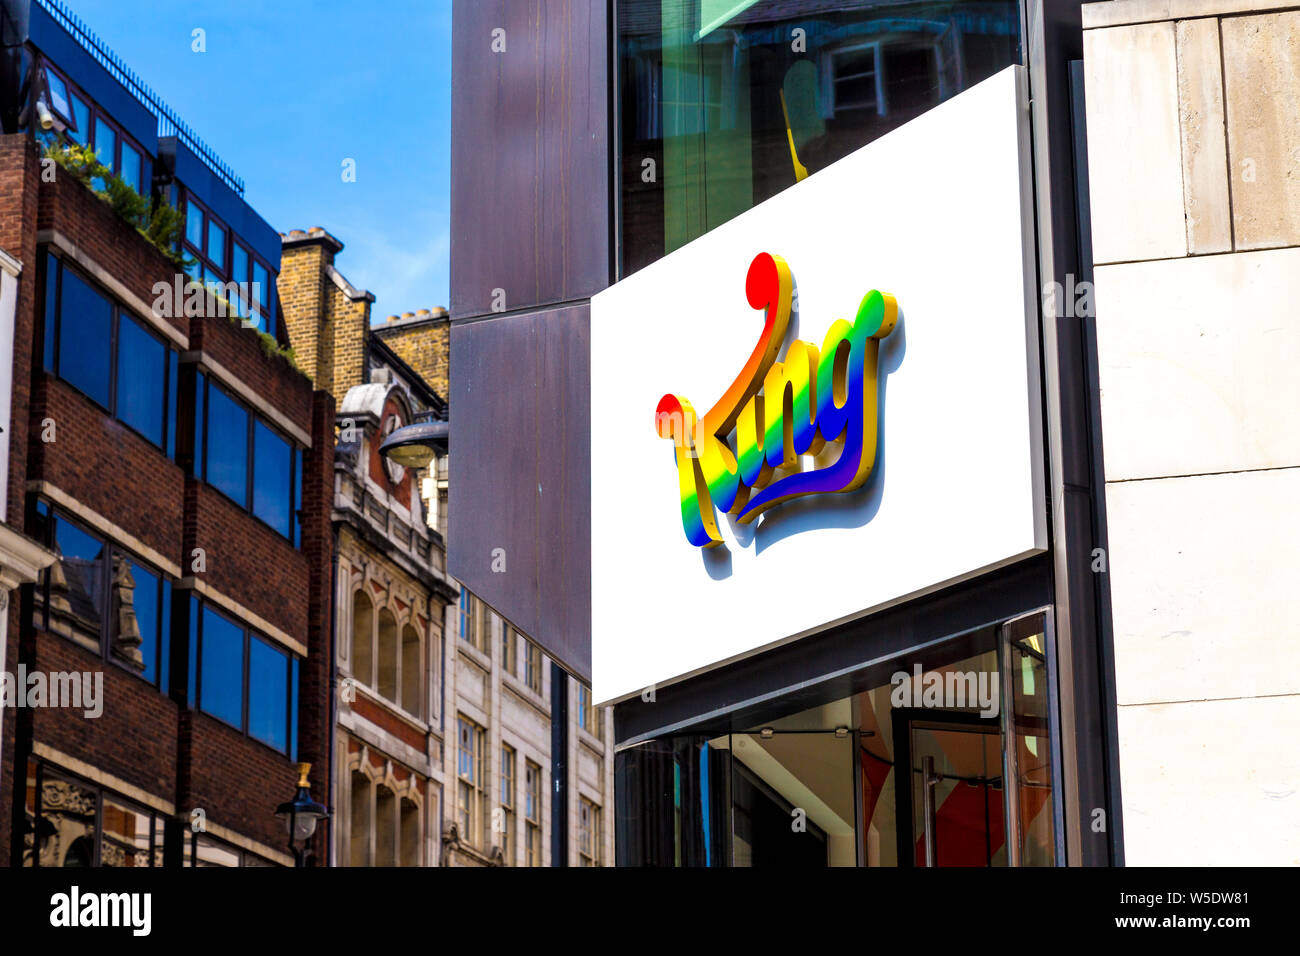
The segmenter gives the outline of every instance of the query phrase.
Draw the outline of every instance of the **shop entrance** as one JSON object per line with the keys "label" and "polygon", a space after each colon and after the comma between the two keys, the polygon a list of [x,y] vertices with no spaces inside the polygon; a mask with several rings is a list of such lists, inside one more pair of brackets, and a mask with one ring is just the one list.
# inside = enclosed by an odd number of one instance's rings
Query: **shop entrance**
{"label": "shop entrance", "polygon": [[990,866],[1055,865],[1063,856],[1054,684],[1056,680],[1049,612],[1039,611],[873,663],[841,681],[839,694],[810,687],[764,720],[734,720],[730,727],[648,741],[621,751],[616,767],[623,860],[644,865],[728,865],[789,869],[830,866]]}
{"label": "shop entrance", "polygon": [[911,846],[915,866],[985,866],[1006,865],[1000,724],[997,719],[955,713],[939,719],[923,710],[894,710],[896,767],[910,767],[912,772],[894,775],[899,847]]}

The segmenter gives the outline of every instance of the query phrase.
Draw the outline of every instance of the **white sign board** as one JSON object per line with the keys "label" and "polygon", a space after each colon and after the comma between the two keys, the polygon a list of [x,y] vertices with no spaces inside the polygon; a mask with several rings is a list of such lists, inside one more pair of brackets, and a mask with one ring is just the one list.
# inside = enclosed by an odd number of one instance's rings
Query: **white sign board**
{"label": "white sign board", "polygon": [[[594,698],[602,702],[621,699],[1012,562],[1046,548],[1033,248],[1028,187],[1027,115],[1019,67],[1010,67],[595,296],[591,308],[592,616]],[[687,398],[701,417],[718,400],[751,356],[765,318],[746,301],[746,272],[759,252],[782,257],[793,275],[795,305],[785,343],[800,339],[820,346],[834,319],[853,320],[864,295],[873,289],[894,296],[901,318],[879,347],[879,434],[875,464],[867,483],[854,492],[805,496],[767,510],[748,525],[719,512],[720,546],[697,548],[684,531],[674,444],[656,431],[656,408],[665,393]]]}

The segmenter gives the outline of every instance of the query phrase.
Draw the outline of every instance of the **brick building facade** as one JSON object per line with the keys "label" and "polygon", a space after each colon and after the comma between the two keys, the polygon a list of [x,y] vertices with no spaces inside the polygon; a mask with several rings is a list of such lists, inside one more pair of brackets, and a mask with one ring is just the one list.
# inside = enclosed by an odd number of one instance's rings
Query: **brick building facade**
{"label": "brick building facade", "polygon": [[[292,863],[275,806],[293,796],[298,761],[312,763],[312,791],[324,794],[328,765],[328,622],[331,550],[327,507],[333,468],[333,399],[291,363],[274,291],[280,251],[277,235],[241,198],[242,184],[191,135],[159,137],[166,111],[60,4],[10,1],[4,11],[26,34],[19,56],[25,97],[6,99],[0,150],[0,246],[23,264],[16,296],[7,522],[59,556],[49,570],[10,604],[6,668],[48,681],[48,697],[8,711],[0,767],[0,859],[14,865],[261,865]],[[170,257],[93,190],[108,181],[179,207],[186,225]],[[76,144],[93,147],[108,170],[87,183],[61,161]],[[57,674],[85,693],[56,700]],[[189,260],[184,274],[173,257],[177,248]]]}

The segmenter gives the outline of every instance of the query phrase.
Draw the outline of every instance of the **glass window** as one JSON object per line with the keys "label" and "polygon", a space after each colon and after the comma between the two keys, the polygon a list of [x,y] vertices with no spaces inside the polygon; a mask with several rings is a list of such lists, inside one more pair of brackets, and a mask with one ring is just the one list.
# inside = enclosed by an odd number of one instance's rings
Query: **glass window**
{"label": "glass window", "polygon": [[1019,60],[1019,5],[1009,0],[948,0],[944,3],[885,0],[833,4],[801,0],[623,0],[617,6],[617,71],[620,103],[619,164],[623,275],[630,274]]}
{"label": "glass window", "polygon": [[151,814],[135,809],[125,802],[104,796],[101,813],[103,831],[100,849],[100,865],[106,867],[133,868],[155,865],[151,858],[154,840],[153,834],[154,822]]}
{"label": "glass window", "polygon": [[70,638],[99,654],[104,612],[104,591],[103,570],[106,552],[106,544],[59,514],[55,521],[55,549],[60,558],[48,571],[48,630]]}
{"label": "glass window", "polygon": [[221,719],[237,728],[243,725],[243,690],[244,634],[238,626],[206,606],[203,612],[201,645],[200,706],[203,711]]}
{"label": "glass window", "polygon": [[95,138],[94,143],[95,153],[100,162],[111,171],[116,172],[116,131],[101,116],[95,116]]}
{"label": "glass window", "polygon": [[207,234],[208,238],[207,257],[220,271],[225,269],[225,229],[214,220],[209,219]]}
{"label": "glass window", "polygon": [[71,94],[72,116],[76,129],[69,129],[68,134],[73,140],[82,145],[86,145],[88,141],[90,128],[90,108],[88,103],[74,93]]}
{"label": "glass window", "polygon": [[122,315],[119,327],[117,371],[118,392],[117,397],[117,416],[160,448],[163,444],[166,406],[166,375],[168,371],[168,349],[161,341],[131,318]]}
{"label": "glass window", "polygon": [[291,470],[293,466],[291,445],[281,438],[261,421],[254,419],[253,495],[253,513],[286,537],[292,536]]}
{"label": "glass window", "polygon": [[240,283],[249,281],[249,256],[247,250],[238,242],[232,242],[232,257],[231,276],[232,280]]}
{"label": "glass window", "polygon": [[196,249],[202,249],[204,230],[202,209],[192,199],[187,202],[186,223],[186,241]]}
{"label": "glass window", "polygon": [[541,827],[541,817],[542,771],[539,765],[526,760],[525,773],[525,804],[524,808],[525,824],[525,865],[532,867],[542,866]]}
{"label": "glass window", "polygon": [[133,147],[123,140],[121,151],[121,169],[120,174],[121,178],[139,193],[143,195],[146,191],[143,187],[141,181],[142,162],[140,153]]}
{"label": "glass window", "polygon": [[71,270],[62,269],[62,287],[58,343],[57,369],[59,376],[107,409],[110,402],[112,303]]}
{"label": "glass window", "polygon": [[247,505],[248,412],[214,384],[208,388],[208,425],[206,435],[206,467],[207,481],[242,507]]}
{"label": "glass window", "polygon": [[158,683],[159,653],[164,633],[161,580],[157,574],[122,555],[114,555],[113,599],[116,610],[114,617],[114,632],[111,639],[111,653],[116,660],[134,670],[151,683]]}
{"label": "glass window", "polygon": [[289,661],[287,655],[259,638],[252,637],[249,646],[249,679],[248,734],[282,752],[288,748],[287,729]]}
{"label": "glass window", "polygon": [[268,310],[270,298],[270,285],[268,277],[268,272],[265,266],[255,260],[252,267],[252,280],[255,287],[250,291],[264,313]]}
{"label": "glass window", "polygon": [[70,106],[68,89],[63,79],[51,70],[45,69],[45,75],[50,95],[50,101],[49,106],[65,120],[72,119],[73,114]]}

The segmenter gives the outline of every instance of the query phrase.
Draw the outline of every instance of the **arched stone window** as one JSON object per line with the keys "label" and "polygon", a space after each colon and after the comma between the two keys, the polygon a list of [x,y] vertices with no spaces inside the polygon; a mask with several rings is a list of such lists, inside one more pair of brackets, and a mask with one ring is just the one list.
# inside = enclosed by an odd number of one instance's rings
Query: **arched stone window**
{"label": "arched stone window", "polygon": [[368,595],[363,591],[358,591],[354,596],[353,609],[352,652],[352,674],[359,681],[367,685],[373,685],[373,652],[374,616],[373,605]]}
{"label": "arched stone window", "polygon": [[415,867],[420,865],[420,807],[412,800],[405,797],[400,802],[400,849],[402,866]]}
{"label": "arched stone window", "polygon": [[377,655],[378,671],[376,688],[381,696],[392,701],[398,701],[398,663],[399,659],[398,636],[396,621],[392,613],[385,608],[381,608],[378,615],[378,651]]}
{"label": "arched stone window", "polygon": [[418,633],[409,623],[404,626],[402,633],[401,662],[401,680],[402,688],[400,704],[408,712],[418,717],[423,717],[422,670],[421,641]]}
{"label": "arched stone window", "polygon": [[393,791],[381,783],[376,790],[375,810],[377,825],[375,831],[375,865],[383,867],[397,866],[396,797]]}
{"label": "arched stone window", "polygon": [[371,783],[368,777],[359,770],[354,770],[351,775],[349,844],[349,865],[360,867],[369,865],[370,833]]}

